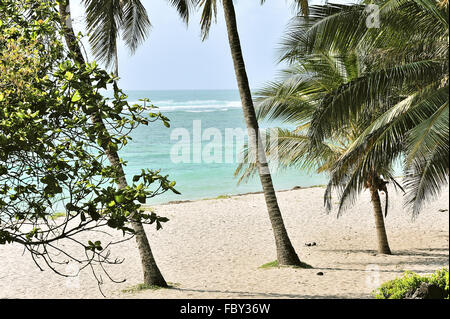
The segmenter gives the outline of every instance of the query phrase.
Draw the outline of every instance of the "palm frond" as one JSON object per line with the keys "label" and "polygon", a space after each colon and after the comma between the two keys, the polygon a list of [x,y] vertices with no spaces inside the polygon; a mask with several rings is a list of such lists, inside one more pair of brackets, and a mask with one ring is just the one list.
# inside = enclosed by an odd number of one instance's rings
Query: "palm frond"
{"label": "palm frond", "polygon": [[203,7],[200,23],[201,25],[202,40],[204,40],[208,37],[211,26],[213,21],[217,21],[217,1],[215,0],[200,0],[199,5],[201,7]]}
{"label": "palm frond", "polygon": [[448,148],[441,144],[437,144],[433,150],[425,157],[416,157],[411,165],[408,165],[408,170],[406,171],[405,184],[407,191],[407,206],[412,208],[413,217],[417,216],[425,203],[437,197],[442,189],[443,185],[448,185],[449,168],[448,167]]}
{"label": "palm frond", "polygon": [[128,0],[124,1],[123,8],[123,20],[120,26],[123,31],[122,37],[130,51],[133,55],[139,45],[145,41],[152,26],[149,20],[146,9],[139,0]]}
{"label": "palm frond", "polygon": [[[298,169],[319,173],[328,171],[334,162],[339,157],[339,153],[334,145],[323,143],[320,148],[313,153],[309,151],[309,145],[310,139],[304,134],[293,132],[287,129],[279,128],[273,128],[271,131],[271,143],[266,143],[265,148],[267,158],[276,161],[276,169],[284,169],[290,167],[294,167]],[[235,177],[240,176],[238,183],[246,181],[257,172],[257,168],[255,164],[255,159],[250,152],[247,143],[243,149],[243,161],[238,166],[234,173]]]}
{"label": "palm frond", "polygon": [[177,10],[180,16],[185,23],[189,23],[189,19],[192,9],[198,4],[199,0],[167,0],[171,6],[175,7]]}
{"label": "palm frond", "polygon": [[408,133],[407,153],[406,162],[407,164],[412,162],[417,156],[424,157],[426,154],[431,153],[435,146],[439,144],[445,144],[449,141],[448,114],[449,110],[448,87],[440,90],[441,95],[435,95],[433,100],[428,99],[424,102],[434,104],[429,109],[435,109],[440,104],[442,105],[430,116],[426,118],[419,124],[412,128]]}
{"label": "palm frond", "polygon": [[280,83],[276,82],[267,84],[265,88],[257,92],[255,98],[258,119],[279,120],[288,123],[298,123],[311,116],[314,110],[314,106],[310,98],[305,98],[306,92],[312,94],[319,91],[310,81],[306,80],[301,76],[294,76]]}
{"label": "palm frond", "polygon": [[404,85],[417,82],[424,86],[428,85],[436,81],[436,74],[442,74],[446,67],[446,64],[440,61],[419,61],[397,66],[392,68],[373,71],[343,85],[325,98],[322,103],[313,116],[310,132],[310,136],[317,141],[322,140],[347,123],[353,121],[361,115],[365,108],[373,109],[378,104],[388,101],[396,93],[393,91]]}
{"label": "palm frond", "polygon": [[[354,141],[343,155],[342,160],[345,161],[349,158],[354,158],[358,157],[360,152],[375,151],[381,154],[386,153],[391,154],[396,157],[405,151],[406,141],[412,131],[425,121],[426,123],[438,111],[441,105],[448,103],[448,92],[447,88],[437,89],[434,85],[429,87],[404,99],[379,116],[369,125],[364,130]],[[418,142],[416,138],[413,142],[416,146]],[[410,145],[407,149],[413,149]],[[424,134],[423,130],[420,134]]]}
{"label": "palm frond", "polygon": [[89,41],[91,45],[94,56],[108,67],[113,64],[117,50],[117,40],[122,22],[123,22],[123,15],[122,0],[83,0],[86,7],[86,17],[87,29],[90,34]]}
{"label": "palm frond", "polygon": [[447,86],[447,99],[444,101],[427,101],[430,103],[443,103],[434,114],[409,131],[405,161],[406,173],[405,183],[408,195],[406,205],[411,208],[414,216],[418,214],[425,203],[437,197],[444,185],[448,184],[449,164],[449,111],[448,88]]}

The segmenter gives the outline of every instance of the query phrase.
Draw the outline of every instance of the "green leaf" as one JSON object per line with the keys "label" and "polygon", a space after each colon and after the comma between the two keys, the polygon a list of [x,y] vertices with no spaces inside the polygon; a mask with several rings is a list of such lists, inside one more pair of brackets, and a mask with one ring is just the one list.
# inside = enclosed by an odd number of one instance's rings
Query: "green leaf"
{"label": "green leaf", "polygon": [[61,181],[65,181],[69,178],[68,177],[67,175],[63,173],[59,173],[57,176],[57,179]]}
{"label": "green leaf", "polygon": [[74,74],[72,72],[68,71],[65,73],[65,80],[66,78],[69,82],[70,81],[74,78]]}
{"label": "green leaf", "polygon": [[72,97],[71,101],[74,103],[79,101],[80,99],[81,101],[81,96],[78,90],[77,90]]}
{"label": "green leaf", "polygon": [[116,203],[120,203],[124,202],[125,198],[123,195],[115,195],[115,201]]}
{"label": "green leaf", "polygon": [[146,202],[146,196],[140,196],[137,198],[138,200],[141,204],[145,204]]}

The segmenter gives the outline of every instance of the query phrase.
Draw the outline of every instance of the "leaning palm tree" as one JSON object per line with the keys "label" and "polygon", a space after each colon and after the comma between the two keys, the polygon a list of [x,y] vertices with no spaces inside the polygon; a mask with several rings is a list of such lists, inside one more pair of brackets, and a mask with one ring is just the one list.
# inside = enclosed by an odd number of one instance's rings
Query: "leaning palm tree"
{"label": "leaning palm tree", "polygon": [[[324,98],[342,85],[353,80],[361,75],[362,63],[356,54],[349,54],[345,56],[336,56],[326,52],[316,52],[307,56],[303,56],[299,61],[291,62],[290,68],[284,71],[282,79],[269,84],[258,93],[256,100],[257,113],[258,119],[274,120],[296,126],[295,130],[278,128],[278,138],[277,143],[266,144],[266,153],[270,154],[274,152],[278,154],[278,163],[281,168],[291,167],[321,173],[326,173],[329,177],[329,183],[324,197],[327,211],[331,211],[331,196],[332,190],[337,190],[339,197],[338,218],[348,206],[344,204],[349,196],[357,196],[361,189],[353,189],[352,184],[355,176],[363,181],[366,187],[370,191],[377,233],[378,245],[378,253],[383,254],[391,254],[387,237],[379,191],[383,191],[386,196],[385,217],[388,209],[388,194],[386,183],[391,180],[394,185],[398,185],[393,176],[393,160],[388,156],[382,161],[370,161],[374,154],[361,152],[359,157],[342,165],[341,158],[370,121],[370,117],[361,117],[356,121],[348,122],[326,140],[314,145],[307,133],[310,127],[314,112],[319,108]],[[255,173],[256,167],[252,164],[241,164],[236,171],[236,175],[241,175],[240,181],[246,180]],[[249,158],[248,149],[245,149],[244,158]]]}
{"label": "leaning palm tree", "polygon": [[[233,0],[222,0],[228,36],[236,77],[241,99],[244,116],[249,134],[249,142],[251,147],[256,153],[256,164],[263,190],[270,220],[274,234],[277,254],[277,260],[280,265],[286,265],[301,266],[302,264],[291,242],[286,229],[278,203],[269,168],[259,132],[259,127],[254,107],[242,51],[238,31],[235,11]],[[203,40],[207,38],[212,22],[216,18],[217,12],[217,0],[200,0],[199,5],[203,8],[201,20],[201,25],[203,36]],[[308,14],[308,4],[307,0],[296,0],[294,3],[302,10],[304,14]],[[262,4],[266,0],[261,0]]]}
{"label": "leaning palm tree", "polygon": [[[88,28],[91,34],[90,40],[93,50],[97,57],[108,65],[115,63],[116,73],[117,74],[117,41],[119,32],[122,27],[135,32],[123,32],[124,39],[129,48],[134,51],[139,43],[145,38],[146,32],[151,25],[146,14],[145,8],[137,1],[104,0],[100,1],[84,0],[86,5]],[[258,161],[262,174],[260,174],[271,221],[275,235],[278,260],[281,265],[301,265],[300,261],[288,237],[277,201],[270,174],[266,162],[264,152],[256,152],[259,154]],[[243,106],[248,128],[254,132],[258,132],[258,124],[255,117],[254,110],[238,36],[234,8],[232,1],[223,1],[232,50]],[[191,7],[198,4],[204,8],[201,22],[204,40],[208,34],[211,24],[217,13],[217,0],[169,0],[170,4],[175,6],[185,22],[188,22]],[[307,0],[295,0],[294,2],[305,14],[309,13]],[[254,137],[254,145],[260,145],[259,134],[248,134]],[[266,0],[261,0],[262,4]]]}
{"label": "leaning palm tree", "polygon": [[[413,217],[418,214],[426,201],[436,197],[444,185],[448,184],[449,164],[449,100],[448,37],[449,33],[448,16],[448,2],[438,3],[434,0],[382,0],[374,2],[380,6],[380,28],[367,28],[366,22],[368,15],[363,5],[331,5],[312,8],[311,17],[317,21],[306,31],[302,17],[298,18],[285,42],[284,55],[286,59],[299,57],[306,52],[317,50],[331,50],[340,55],[355,50],[366,59],[366,64],[372,67],[356,79],[344,84],[325,98],[315,113],[308,133],[314,143],[319,143],[339,131],[341,126],[365,114],[377,115],[346,152],[341,163],[351,162],[362,152],[372,152],[375,157],[373,161],[381,160],[387,153],[395,157],[402,155],[405,174],[404,184],[407,191],[406,204],[411,209]],[[354,187],[363,188],[363,180],[354,180]],[[306,39],[300,46],[296,46],[300,37]],[[390,105],[386,110],[379,105]]]}
{"label": "leaning palm tree", "polygon": [[[98,17],[101,18],[94,23],[93,19],[87,27],[95,29],[91,41],[94,45],[94,51],[106,60],[107,64],[111,62],[107,59],[112,55],[116,57],[117,50],[116,43],[118,30],[124,29],[124,39],[133,51],[145,36],[147,29],[150,25],[145,11],[139,1],[130,0],[128,1],[91,1],[87,0],[88,9],[88,20],[95,10],[99,10]],[[166,287],[168,286],[158,267],[153,254],[142,223],[133,219],[131,225],[135,233],[136,241],[140,255],[142,264],[145,284]],[[61,0],[59,3],[59,12],[61,17],[62,27],[67,46],[74,56],[75,61],[81,64],[85,64],[85,60],[71,24],[71,19],[70,0]],[[104,149],[112,167],[116,168],[120,176],[119,181],[117,186],[121,189],[126,188],[128,185],[121,161],[116,150],[109,148]],[[108,131],[100,114],[95,114],[91,116],[93,124],[101,128],[105,137],[109,135]],[[178,4],[179,11],[183,16],[187,17],[189,8],[186,2],[182,0],[178,1],[173,0],[171,4]],[[108,40],[102,41],[100,37],[102,34],[102,30],[107,33],[103,34]],[[107,37],[110,31],[113,38]],[[106,54],[102,55],[102,47]],[[185,7],[180,3],[185,3]],[[116,66],[116,76],[118,72]]]}

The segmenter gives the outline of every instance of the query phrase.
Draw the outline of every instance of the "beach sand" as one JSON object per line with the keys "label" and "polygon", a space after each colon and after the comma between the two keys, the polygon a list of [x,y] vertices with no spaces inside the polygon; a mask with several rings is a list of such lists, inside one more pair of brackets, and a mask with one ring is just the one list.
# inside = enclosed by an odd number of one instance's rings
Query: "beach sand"
{"label": "beach sand", "polygon": [[[277,193],[279,201],[290,238],[302,261],[312,265],[313,269],[278,268],[262,269],[258,267],[276,259],[273,235],[262,194],[253,194],[222,199],[208,200],[155,206],[157,213],[170,219],[159,232],[152,226],[147,226],[148,236],[159,266],[167,281],[173,283],[176,288],[130,292],[122,291],[141,282],[142,271],[134,239],[113,247],[112,255],[126,259],[122,264],[107,266],[108,271],[114,279],[127,281],[119,284],[112,283],[104,276],[103,291],[108,298],[371,298],[371,291],[382,282],[401,276],[405,270],[426,274],[449,265],[449,193],[447,187],[439,199],[427,205],[416,220],[412,222],[410,213],[403,208],[402,193],[390,192],[391,204],[386,222],[388,235],[393,256],[376,255],[377,242],[373,214],[368,192],[363,193],[355,206],[338,219],[335,213],[326,215],[323,208],[323,188],[308,188]],[[0,298],[103,298],[89,269],[84,270],[79,277],[71,278],[60,277],[47,268],[41,272],[27,253],[22,256],[23,250],[19,245],[0,246]],[[77,269],[76,264],[70,264],[64,269],[70,272]],[[82,240],[92,240],[93,234],[80,236]],[[318,246],[306,247],[305,243],[316,242]],[[115,238],[120,238],[121,234],[114,234]]]}

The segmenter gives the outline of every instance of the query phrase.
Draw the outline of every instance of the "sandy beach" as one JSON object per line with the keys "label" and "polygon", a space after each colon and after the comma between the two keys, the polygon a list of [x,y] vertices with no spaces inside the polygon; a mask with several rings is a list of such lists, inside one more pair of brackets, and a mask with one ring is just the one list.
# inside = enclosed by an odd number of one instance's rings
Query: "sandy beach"
{"label": "sandy beach", "polygon": [[[449,265],[449,214],[448,187],[443,193],[440,199],[428,204],[416,220],[412,222],[410,213],[403,209],[402,194],[391,191],[391,205],[386,225],[393,256],[376,255],[376,232],[368,192],[363,194],[355,206],[337,220],[335,213],[325,214],[322,204],[323,188],[318,187],[279,192],[278,197],[290,237],[302,261],[312,265],[314,269],[277,268],[261,269],[260,266],[276,259],[273,237],[262,194],[252,194],[227,198],[155,206],[157,213],[170,219],[159,232],[152,226],[147,227],[148,235],[159,266],[167,281],[175,286],[171,289],[149,290],[134,292],[122,291],[141,282],[141,267],[134,239],[114,247],[112,255],[126,259],[122,264],[107,267],[114,280],[127,280],[121,284],[112,283],[105,277],[102,289],[108,298],[371,298],[371,291],[381,283],[399,276],[406,270],[426,274]],[[76,278],[60,277],[48,269],[40,271],[19,245],[0,246],[0,298],[103,298],[88,268]],[[306,247],[305,243],[315,242],[318,246]],[[78,266],[71,264],[65,268],[69,271]],[[114,234],[117,239],[121,234]]]}

